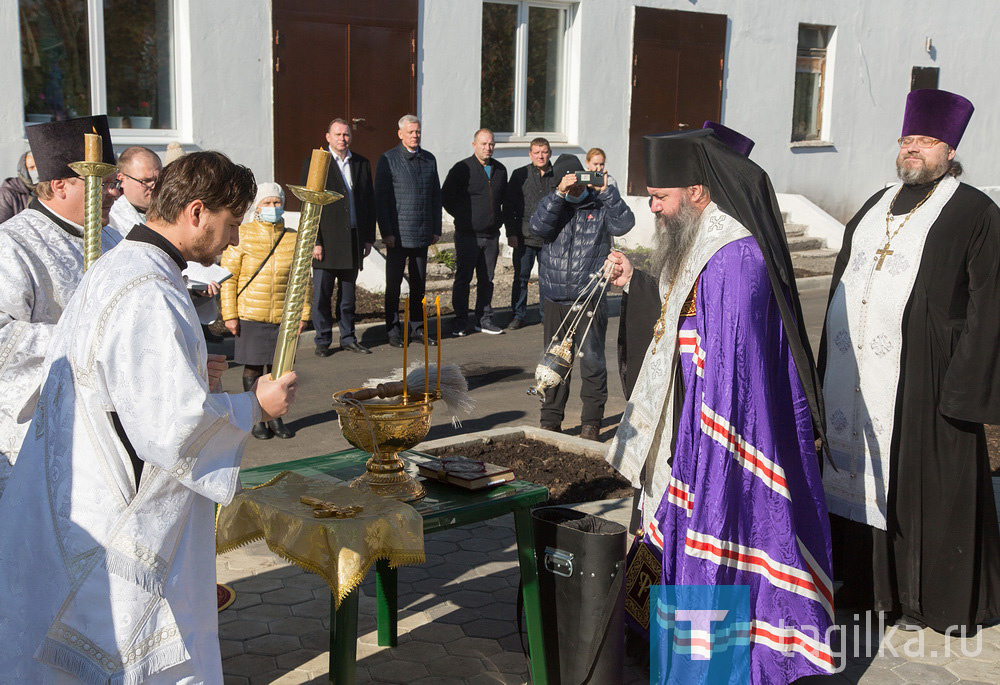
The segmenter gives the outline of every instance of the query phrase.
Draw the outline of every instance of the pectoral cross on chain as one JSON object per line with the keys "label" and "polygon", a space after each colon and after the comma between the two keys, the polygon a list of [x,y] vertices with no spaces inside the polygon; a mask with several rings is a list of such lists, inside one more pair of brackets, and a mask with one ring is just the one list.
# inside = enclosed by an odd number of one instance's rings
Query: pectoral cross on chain
{"label": "pectoral cross on chain", "polygon": [[883,265],[885,258],[895,253],[890,248],[889,242],[887,242],[883,248],[876,250],[876,254],[879,255],[877,264],[875,269],[880,271]]}

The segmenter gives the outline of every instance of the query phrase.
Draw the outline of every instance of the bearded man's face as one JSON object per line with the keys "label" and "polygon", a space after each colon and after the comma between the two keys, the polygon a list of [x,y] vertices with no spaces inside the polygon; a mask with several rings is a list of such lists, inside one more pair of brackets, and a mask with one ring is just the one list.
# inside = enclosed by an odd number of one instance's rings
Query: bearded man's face
{"label": "bearded man's face", "polygon": [[897,174],[902,181],[907,184],[921,184],[928,183],[944,175],[949,169],[955,153],[945,142],[939,141],[930,147],[920,147],[918,143],[925,137],[919,136],[906,136],[903,140],[896,163]]}
{"label": "bearded man's face", "polygon": [[698,235],[702,211],[692,203],[686,189],[650,189],[651,197],[651,207],[654,211],[655,235],[653,253],[650,258],[650,265],[652,272],[669,281],[673,280],[691,249]]}

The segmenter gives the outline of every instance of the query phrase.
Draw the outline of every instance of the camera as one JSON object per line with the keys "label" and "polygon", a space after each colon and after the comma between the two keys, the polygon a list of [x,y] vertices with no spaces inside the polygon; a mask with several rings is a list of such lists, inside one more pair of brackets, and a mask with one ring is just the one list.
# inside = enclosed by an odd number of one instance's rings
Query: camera
{"label": "camera", "polygon": [[605,173],[598,171],[575,171],[576,178],[576,182],[580,184],[591,185],[595,187],[602,187],[605,183]]}

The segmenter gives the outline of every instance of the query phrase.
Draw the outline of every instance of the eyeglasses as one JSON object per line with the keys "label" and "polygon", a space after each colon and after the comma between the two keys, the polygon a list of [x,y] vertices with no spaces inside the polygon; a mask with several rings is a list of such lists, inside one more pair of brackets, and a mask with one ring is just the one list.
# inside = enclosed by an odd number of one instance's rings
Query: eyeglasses
{"label": "eyeglasses", "polygon": [[[106,177],[102,179],[102,191],[117,191],[121,190],[121,181],[116,178],[110,178]],[[72,178],[85,182],[85,180],[82,176],[75,175]]]}
{"label": "eyeglasses", "polygon": [[124,176],[140,184],[147,190],[151,192],[155,187],[158,179],[152,179],[142,180],[131,176],[123,172],[119,172]]}
{"label": "eyeglasses", "polygon": [[941,140],[935,138],[923,136],[906,136],[898,139],[898,143],[901,148],[910,146],[915,143],[920,149],[929,149],[942,142]]}

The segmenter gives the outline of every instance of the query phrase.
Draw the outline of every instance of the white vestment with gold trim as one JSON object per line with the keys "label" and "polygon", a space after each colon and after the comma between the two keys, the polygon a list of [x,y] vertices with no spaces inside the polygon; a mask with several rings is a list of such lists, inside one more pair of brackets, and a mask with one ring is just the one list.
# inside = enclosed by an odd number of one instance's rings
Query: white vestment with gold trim
{"label": "white vestment with gold trim", "polygon": [[[238,469],[249,430],[261,417],[253,394],[209,393],[205,341],[178,265],[163,250],[142,242],[124,241],[90,269],[51,335],[41,392],[19,458],[0,504],[0,671],[13,682],[42,683],[80,680],[90,683],[222,682],[215,589],[214,504],[229,502],[238,486]],[[114,412],[143,465],[137,491],[134,467],[112,421]]]}

